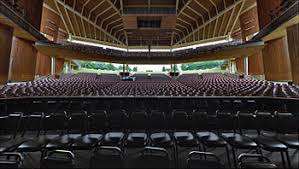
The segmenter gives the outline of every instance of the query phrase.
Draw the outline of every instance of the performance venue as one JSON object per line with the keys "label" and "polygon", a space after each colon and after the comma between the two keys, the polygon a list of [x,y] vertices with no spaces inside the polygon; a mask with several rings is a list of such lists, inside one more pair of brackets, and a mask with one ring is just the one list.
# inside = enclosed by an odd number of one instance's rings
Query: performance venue
{"label": "performance venue", "polygon": [[299,0],[293,0],[0,0],[0,168],[299,168],[299,128]]}

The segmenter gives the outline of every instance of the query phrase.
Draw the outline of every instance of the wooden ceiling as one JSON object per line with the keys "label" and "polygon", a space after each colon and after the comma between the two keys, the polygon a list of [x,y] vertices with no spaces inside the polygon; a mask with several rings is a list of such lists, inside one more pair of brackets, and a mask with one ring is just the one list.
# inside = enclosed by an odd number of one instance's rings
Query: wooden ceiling
{"label": "wooden ceiling", "polygon": [[[45,6],[51,9],[61,16],[63,25],[60,27],[74,37],[85,40],[94,40],[108,44],[126,47],[131,46],[149,45],[156,46],[183,46],[191,43],[205,41],[211,39],[228,36],[240,30],[239,15],[256,5],[256,0],[45,0]],[[124,17],[134,16],[134,14],[129,15],[124,13],[124,9],[129,7],[142,8],[153,8],[166,7],[175,8],[176,14],[145,14],[140,16],[145,17],[169,17],[173,19],[175,24],[172,29],[154,28],[156,29],[127,29]],[[135,14],[136,19],[141,15]]]}

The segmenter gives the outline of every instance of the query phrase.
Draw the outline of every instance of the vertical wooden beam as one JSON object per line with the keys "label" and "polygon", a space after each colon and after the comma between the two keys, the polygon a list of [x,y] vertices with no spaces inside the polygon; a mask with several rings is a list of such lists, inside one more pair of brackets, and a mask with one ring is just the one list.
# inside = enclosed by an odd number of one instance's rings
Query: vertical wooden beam
{"label": "vertical wooden beam", "polygon": [[298,24],[291,27],[287,28],[287,32],[288,44],[289,53],[291,65],[292,76],[294,84],[295,84],[299,85],[299,48],[298,46],[299,42],[299,24]]}
{"label": "vertical wooden beam", "polygon": [[[13,81],[27,81],[34,80],[35,76],[36,65],[37,51],[33,46],[32,44],[33,42],[25,40],[16,37],[14,38],[13,38],[11,54],[10,63],[9,79]],[[22,4],[23,4],[24,10],[25,16],[24,14],[24,19],[26,20],[38,30],[40,30],[41,22],[43,7],[43,0],[30,0],[30,4],[27,0],[23,0],[18,1]]]}
{"label": "vertical wooden beam", "polygon": [[[46,8],[44,8],[42,16],[41,27],[41,32],[46,34],[49,36],[53,37],[53,41],[57,41],[58,37],[59,28],[61,20],[59,15]],[[38,52],[37,56],[36,67],[36,75],[45,76],[50,75],[51,73],[51,58],[50,56],[46,56]]]}
{"label": "vertical wooden beam", "polygon": [[8,81],[9,67],[11,48],[12,44],[13,32],[13,28],[9,27],[5,25],[0,24],[0,47],[1,45],[0,52],[0,84],[6,84]]}
{"label": "vertical wooden beam", "polygon": [[32,42],[15,37],[13,39],[11,54],[10,67],[9,80],[12,81],[16,82],[21,81],[29,81],[34,80],[35,76],[36,62],[37,50],[33,47]]}
{"label": "vertical wooden beam", "polygon": [[292,76],[291,72],[289,55],[288,52],[287,39],[285,38],[281,38],[267,42],[267,46],[263,49],[263,56],[265,72],[265,76],[266,80],[279,81],[288,81],[292,80]]}
{"label": "vertical wooden beam", "polygon": [[[259,25],[257,12],[257,8],[255,7],[251,9],[240,15],[239,21],[240,19],[240,24],[242,40],[245,41],[248,36],[252,36],[255,33],[259,31]],[[249,57],[249,74],[257,77],[258,76],[261,78],[263,78],[264,74],[263,57],[262,52],[259,52],[254,55]]]}

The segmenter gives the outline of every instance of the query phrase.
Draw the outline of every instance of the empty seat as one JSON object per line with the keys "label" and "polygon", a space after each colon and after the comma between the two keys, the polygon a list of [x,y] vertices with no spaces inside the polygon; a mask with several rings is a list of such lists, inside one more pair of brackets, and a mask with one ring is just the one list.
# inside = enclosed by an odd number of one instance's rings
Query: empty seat
{"label": "empty seat", "polygon": [[61,150],[57,150],[49,152],[48,153],[41,161],[41,168],[73,168],[74,166],[74,159],[75,157],[73,153],[69,151]]}
{"label": "empty seat", "polygon": [[138,154],[137,164],[136,168],[170,168],[170,160],[169,155],[166,149],[161,148],[157,147],[146,147]]}
{"label": "empty seat", "polygon": [[122,168],[123,166],[123,155],[121,149],[117,147],[102,146],[100,147],[96,147],[94,151],[93,152],[90,162],[90,168]]}
{"label": "empty seat", "polygon": [[13,153],[9,152],[11,153],[1,153],[0,156],[0,168],[4,169],[13,168],[21,168],[23,162],[23,158],[21,154],[19,153]]}
{"label": "empty seat", "polygon": [[[194,152],[190,152],[187,159],[187,168],[216,168],[225,168],[223,164],[222,165],[220,158],[215,155],[211,153],[205,152],[192,151]],[[206,157],[208,159],[202,159],[202,157]]]}
{"label": "empty seat", "polygon": [[259,154],[241,154],[238,158],[238,167],[242,169],[273,169],[278,168],[275,164],[271,162],[268,158],[263,156]]}

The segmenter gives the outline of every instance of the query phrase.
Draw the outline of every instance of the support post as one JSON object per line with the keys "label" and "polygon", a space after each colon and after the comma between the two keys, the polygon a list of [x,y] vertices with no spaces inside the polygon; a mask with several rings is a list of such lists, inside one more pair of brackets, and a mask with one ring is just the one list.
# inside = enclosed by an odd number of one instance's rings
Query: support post
{"label": "support post", "polygon": [[55,60],[55,57],[52,57],[51,60],[51,74],[54,78],[55,74],[56,66]]}
{"label": "support post", "polygon": [[248,56],[245,56],[244,59],[244,75],[246,79],[249,75],[249,69],[248,60]]}

